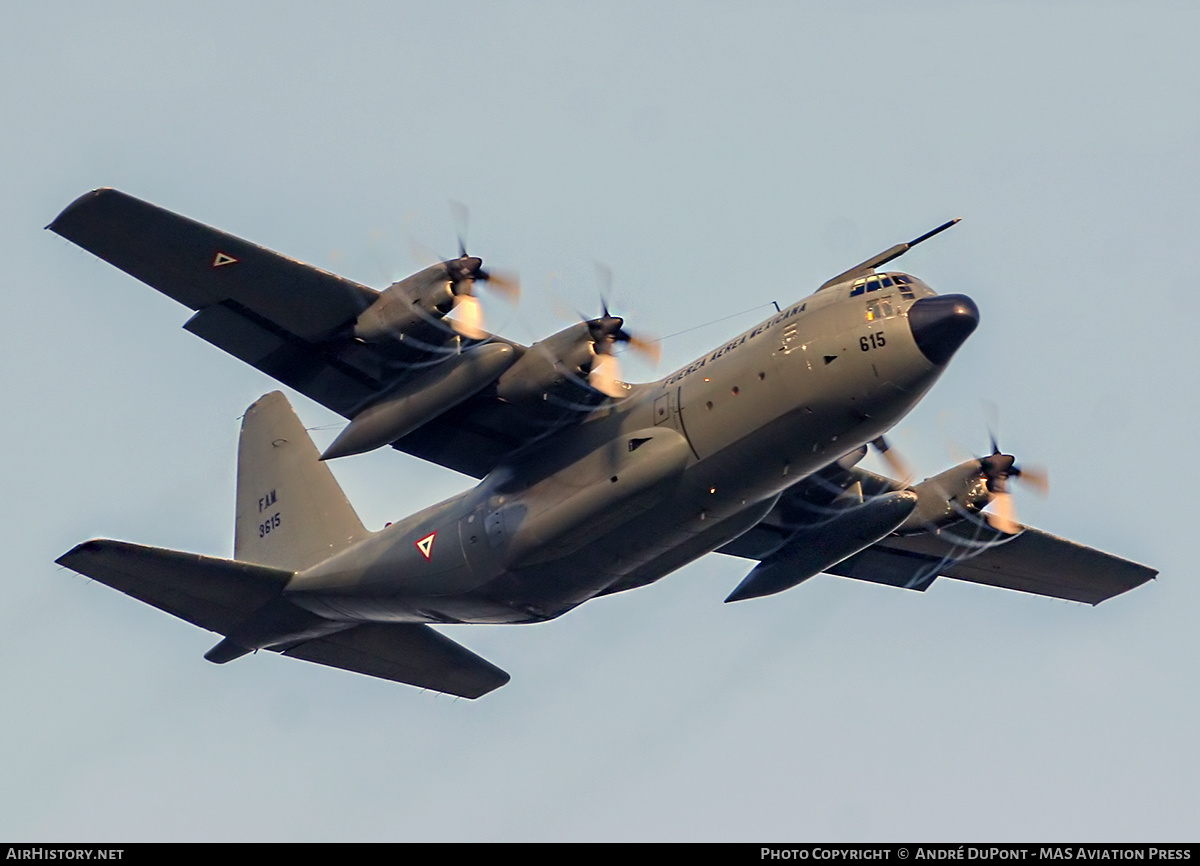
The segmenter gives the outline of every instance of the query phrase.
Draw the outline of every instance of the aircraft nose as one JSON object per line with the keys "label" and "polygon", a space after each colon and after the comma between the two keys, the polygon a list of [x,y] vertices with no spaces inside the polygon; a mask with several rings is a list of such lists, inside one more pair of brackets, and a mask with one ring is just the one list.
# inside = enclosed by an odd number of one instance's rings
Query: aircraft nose
{"label": "aircraft nose", "polygon": [[908,321],[915,340],[922,353],[933,363],[939,365],[945,364],[975,329],[979,321],[979,312],[974,302],[966,295],[941,295],[918,299],[908,310]]}

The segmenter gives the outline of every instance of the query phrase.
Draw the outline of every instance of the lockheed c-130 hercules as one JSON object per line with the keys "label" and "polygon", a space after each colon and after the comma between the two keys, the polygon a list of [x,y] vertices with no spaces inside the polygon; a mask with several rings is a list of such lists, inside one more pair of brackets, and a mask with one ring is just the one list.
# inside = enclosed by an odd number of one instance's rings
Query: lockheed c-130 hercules
{"label": "lockheed c-130 hercules", "polygon": [[[234,558],[224,559],[110,540],[87,541],[60,557],[59,563],[224,637],[205,656],[221,664],[258,649],[475,699],[509,681],[508,674],[430,627],[440,623],[532,623],[558,617],[589,599],[646,585],[713,551],[757,562],[725,601],[776,594],[822,572],[922,591],[940,576],[1094,604],[1135,587],[1155,576],[1155,570],[1015,523],[1009,504],[1009,482],[1040,479],[998,448],[914,485],[858,468],[871,443],[888,457],[885,434],[917,404],[979,322],[977,305],[964,294],[938,295],[916,276],[880,268],[952,222],[858,264],[735,339],[654,383],[626,384],[613,363],[613,345],[637,341],[609,311],[527,347],[486,333],[473,292],[483,283],[512,290],[514,286],[465,251],[379,291],[249,243],[109,188],[83,194],[48,228],[196,311],[183,327],[350,420],[322,456],[280,392],[264,395],[244,413],[238,456]],[[477,486],[375,532],[366,530],[323,461],[387,446],[478,478]]]}

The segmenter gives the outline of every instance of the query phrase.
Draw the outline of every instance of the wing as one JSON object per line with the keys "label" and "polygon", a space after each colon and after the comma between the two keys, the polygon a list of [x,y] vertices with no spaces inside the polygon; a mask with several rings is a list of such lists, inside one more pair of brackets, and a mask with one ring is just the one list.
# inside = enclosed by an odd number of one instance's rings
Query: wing
{"label": "wing", "polygon": [[[293,572],[241,562],[109,540],[91,540],[76,547],[58,559],[58,563],[202,628],[228,636],[255,612],[279,596]],[[269,649],[300,659],[469,698],[478,697],[508,682],[508,674],[425,624],[367,624],[310,640],[289,641]]]}
{"label": "wing", "polygon": [[[355,339],[354,326],[360,315],[382,297],[376,290],[256,245],[112,189],[97,189],[78,198],[47,227],[51,230],[196,311],[184,328],[347,418],[457,353],[461,344],[448,328],[442,328],[435,340],[411,340],[380,347]],[[569,421],[573,412],[549,405],[517,407],[497,398],[493,383],[391,444],[396,448],[475,477],[483,477],[507,455]],[[526,347],[508,342],[520,354]]]}
{"label": "wing", "polygon": [[[967,517],[907,534],[892,534],[825,570],[829,573],[923,592],[939,576],[1095,605],[1155,578],[1156,570],[1030,527],[1013,536],[1000,533],[979,517]],[[859,484],[865,497],[902,489],[896,482],[863,470],[835,463],[787,490],[774,510],[747,533],[717,551],[760,561],[781,547],[799,525],[811,524],[844,493]]]}
{"label": "wing", "polygon": [[326,351],[328,343],[379,296],[374,290],[294,260],[111,189],[101,189],[83,195],[64,210],[48,228],[197,312],[185,328],[339,412],[370,395],[381,384],[369,368],[343,353]]}
{"label": "wing", "polygon": [[933,532],[905,537],[891,536],[831,569],[834,574],[924,590],[938,575],[981,584],[1095,605],[1155,578],[1156,570],[1027,526],[1017,535],[1007,536],[977,521],[965,520]]}

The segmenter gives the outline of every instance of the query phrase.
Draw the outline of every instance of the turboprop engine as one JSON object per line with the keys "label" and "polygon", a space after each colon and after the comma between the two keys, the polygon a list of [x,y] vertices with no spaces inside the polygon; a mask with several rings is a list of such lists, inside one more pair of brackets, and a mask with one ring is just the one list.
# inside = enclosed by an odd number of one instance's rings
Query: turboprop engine
{"label": "turboprop engine", "polygon": [[[460,242],[460,256],[431,266],[389,287],[355,322],[354,337],[368,343],[400,342],[415,339],[425,342],[439,342],[452,332],[473,340],[484,339],[487,335],[482,326],[482,314],[478,299],[474,296],[476,282],[485,282],[496,292],[514,303],[519,296],[520,287],[515,275],[485,271],[479,257],[467,255]],[[443,319],[452,311],[456,315],[442,323]]]}
{"label": "turboprop engine", "polygon": [[915,485],[911,489],[917,496],[917,505],[912,514],[897,529],[898,534],[910,534],[927,531],[931,528],[940,528],[960,520],[965,516],[980,512],[990,501],[986,475],[982,468],[980,460],[969,460]]}
{"label": "turboprop engine", "polygon": [[501,376],[497,384],[497,395],[506,401],[517,404],[545,401],[556,398],[572,402],[585,398],[590,393],[586,383],[588,373],[595,358],[588,323],[580,322],[530,346],[528,351]]}
{"label": "turboprop engine", "polygon": [[1045,470],[1017,466],[1012,455],[1002,453],[993,439],[993,452],[984,457],[967,461],[911,487],[918,498],[917,505],[912,514],[896,530],[899,535],[915,534],[941,528],[980,512],[992,503],[994,512],[984,512],[983,516],[993,528],[1007,534],[1014,534],[1022,530],[1013,514],[1011,495],[1008,488],[1010,480],[1020,480],[1044,495],[1049,488]]}
{"label": "turboprop engine", "polygon": [[393,284],[381,293],[378,299],[358,317],[354,329],[355,337],[369,343],[377,343],[389,340],[402,341],[406,338],[428,337],[431,331],[445,330],[439,321],[452,310],[455,297],[451,276],[445,263],[438,263]]}
{"label": "turboprop engine", "polygon": [[620,380],[620,368],[614,353],[616,344],[624,343],[655,364],[659,357],[658,341],[632,334],[624,328],[624,319],[610,314],[606,304],[600,317],[579,322],[536,344],[503,376],[498,384],[498,393],[501,398],[514,403],[545,401],[556,399],[573,402],[589,399],[597,392],[615,398],[626,396],[629,387]]}

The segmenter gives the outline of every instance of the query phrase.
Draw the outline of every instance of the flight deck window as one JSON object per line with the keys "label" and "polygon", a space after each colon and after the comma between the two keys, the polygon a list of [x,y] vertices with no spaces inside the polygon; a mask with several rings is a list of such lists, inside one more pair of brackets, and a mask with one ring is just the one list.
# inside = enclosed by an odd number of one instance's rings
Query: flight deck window
{"label": "flight deck window", "polygon": [[894,316],[896,312],[891,303],[891,295],[874,299],[867,302],[866,309],[866,317],[867,321],[877,321],[881,319]]}
{"label": "flight deck window", "polygon": [[866,279],[860,279],[851,286],[850,297],[861,295],[865,292]]}
{"label": "flight deck window", "polygon": [[893,278],[896,285],[900,290],[902,298],[909,300],[915,299],[915,296],[912,285],[912,278],[904,274],[894,274]]}

